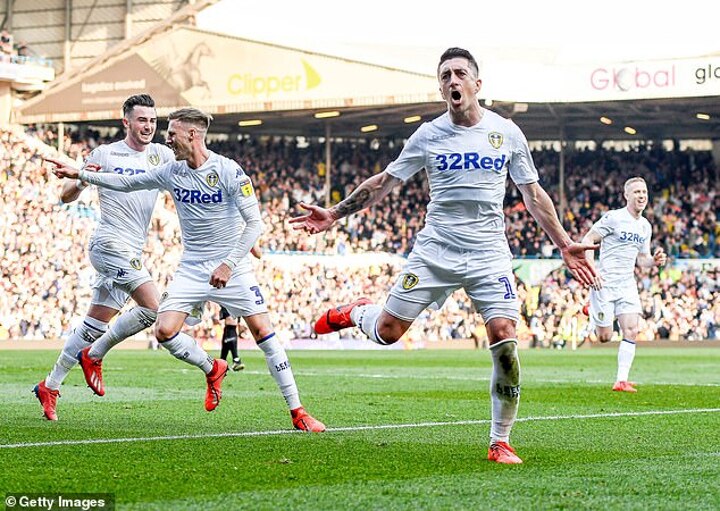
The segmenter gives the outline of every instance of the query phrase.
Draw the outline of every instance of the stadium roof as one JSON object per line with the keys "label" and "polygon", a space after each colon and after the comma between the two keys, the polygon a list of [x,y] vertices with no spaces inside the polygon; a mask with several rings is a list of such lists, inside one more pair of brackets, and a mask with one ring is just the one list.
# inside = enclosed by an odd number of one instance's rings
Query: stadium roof
{"label": "stadium roof", "polygon": [[[176,16],[100,56],[84,70],[60,78],[50,88],[15,111],[15,120],[22,123],[59,122],[118,125],[122,101],[131,94],[149,91],[156,99],[161,117],[177,107],[192,105],[213,113],[216,119],[212,132],[318,136],[330,135],[345,137],[406,137],[417,127],[417,121],[406,122],[407,117],[428,120],[446,110],[438,95],[436,76],[220,34],[177,24],[192,16],[182,10]],[[493,100],[490,108],[516,121],[530,140],[720,139],[720,57],[711,55],[684,59],[525,66],[518,70],[513,63],[488,62],[484,64],[481,100]],[[339,117],[316,119],[317,112],[340,111]],[[252,126],[238,127],[239,121],[256,121]]]}

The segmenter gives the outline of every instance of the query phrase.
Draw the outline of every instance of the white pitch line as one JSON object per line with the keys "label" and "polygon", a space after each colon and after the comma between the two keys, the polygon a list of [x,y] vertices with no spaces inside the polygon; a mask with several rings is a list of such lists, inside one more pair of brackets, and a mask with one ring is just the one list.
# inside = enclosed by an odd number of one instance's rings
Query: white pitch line
{"label": "white pitch line", "polygon": [[[306,377],[330,377],[378,379],[387,379],[404,380],[411,379],[434,380],[447,380],[489,382],[491,377],[478,376],[448,375],[439,375],[425,374],[421,375],[413,374],[356,373],[317,372],[306,371],[294,371],[295,376]],[[558,384],[573,383],[608,384],[613,382],[608,379],[587,379],[580,381],[576,379],[554,379],[525,377],[525,384],[540,383],[554,383]],[[699,383],[677,382],[644,381],[637,384],[642,385],[664,385],[687,386],[710,387],[720,387],[720,383]],[[268,371],[243,370],[242,374],[268,376]],[[182,369],[183,371],[192,372],[191,370]]]}
{"label": "white pitch line", "polygon": [[[272,430],[270,431],[261,431],[230,433],[216,433],[189,435],[179,435],[148,437],[71,440],[9,444],[0,444],[0,449],[13,449],[33,447],[69,446],[84,445],[147,442],[178,440],[187,440],[217,438],[231,438],[269,436],[295,434],[304,434],[294,430]],[[596,414],[518,418],[515,422],[526,422],[549,421],[628,417],[670,415],[708,413],[720,413],[720,408],[699,408],[701,409],[663,410],[636,412],[620,412]],[[448,422],[428,422],[404,424],[393,424],[328,428],[326,432],[345,432],[400,429],[489,424],[490,419],[481,420],[467,420]]]}

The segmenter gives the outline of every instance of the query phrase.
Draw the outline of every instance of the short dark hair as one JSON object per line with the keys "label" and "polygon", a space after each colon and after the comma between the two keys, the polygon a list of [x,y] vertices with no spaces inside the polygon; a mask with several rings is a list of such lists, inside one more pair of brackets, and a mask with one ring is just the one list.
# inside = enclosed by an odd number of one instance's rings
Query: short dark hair
{"label": "short dark hair", "polygon": [[152,97],[146,94],[137,94],[127,98],[123,105],[123,116],[127,116],[131,112],[135,106],[141,106],[155,108],[155,103]]}
{"label": "short dark hair", "polygon": [[477,77],[479,74],[479,67],[477,62],[469,51],[461,48],[453,47],[448,49],[441,55],[437,70],[439,73],[440,66],[446,61],[455,58],[463,58],[467,59],[471,67],[474,71]]}
{"label": "short dark hair", "polygon": [[198,109],[190,107],[186,107],[172,112],[168,116],[168,121],[176,120],[194,125],[206,131],[209,127],[210,124],[213,119],[212,115],[206,113]]}

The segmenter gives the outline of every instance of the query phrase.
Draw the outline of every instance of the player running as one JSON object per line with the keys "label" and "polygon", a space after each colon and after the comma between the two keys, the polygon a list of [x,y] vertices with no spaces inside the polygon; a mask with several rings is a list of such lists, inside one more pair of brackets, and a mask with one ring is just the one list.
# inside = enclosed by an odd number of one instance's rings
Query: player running
{"label": "player running", "polygon": [[[105,392],[101,381],[85,370],[88,365],[88,350],[99,372],[102,358],[108,350],[123,340],[151,326],[156,318],[160,295],[147,269],[142,262],[142,251],[146,241],[149,225],[158,195],[158,190],[144,190],[127,194],[100,188],[98,194],[101,216],[88,248],[90,262],[97,272],[90,306],[81,324],[69,335],[55,364],[45,380],[38,383],[33,390],[42,405],[44,416],[49,420],[57,420],[57,400],[60,395],[59,389],[69,372],[78,362],[78,355],[85,359],[83,370],[89,385],[95,393],[102,396]],[[154,100],[147,94],[130,96],[123,104],[123,123],[127,134],[122,141],[100,146],[93,150],[85,163],[86,168],[98,169],[103,173],[126,175],[149,173],[159,166],[174,159],[173,152],[163,145],[151,143],[156,131],[157,119]],[[65,181],[61,194],[62,203],[75,202],[87,185],[86,181]],[[108,322],[118,314],[131,296],[137,306],[122,314],[108,330]],[[48,159],[52,163],[61,164],[58,160]]]}
{"label": "player running", "polygon": [[[600,342],[608,342],[612,339],[614,318],[617,317],[622,336],[618,352],[617,378],[612,391],[637,393],[634,382],[629,381],[629,374],[635,355],[639,321],[642,310],[634,273],[635,264],[642,267],[663,266],[667,261],[667,256],[659,246],[651,256],[650,252],[652,229],[650,223],[642,215],[648,201],[648,192],[645,180],[639,176],[627,180],[624,185],[625,208],[607,211],[591,228],[583,239],[584,243],[600,243],[598,271],[603,281],[602,290],[595,287],[590,291],[589,310],[590,321],[595,327],[596,336]],[[593,258],[592,252],[588,252],[588,257]]]}
{"label": "player running", "polygon": [[[228,369],[227,362],[220,360],[212,361],[191,336],[181,331],[184,322],[190,313],[210,300],[223,306],[235,317],[243,317],[251,333],[265,356],[268,367],[290,410],[293,426],[302,431],[323,432],[326,426],[306,412],[301,403],[289,360],[271,325],[265,298],[256,277],[248,254],[262,233],[263,225],[258,202],[250,179],[237,163],[207,149],[205,139],[212,117],[194,108],[183,108],[170,114],[167,139],[177,161],[166,165],[154,172],[132,176],[88,173],[65,166],[58,166],[53,170],[58,177],[79,178],[100,186],[120,191],[151,189],[167,190],[172,194],[179,217],[184,251],[177,271],[161,301],[155,331],[158,341],[176,357],[195,364],[221,381]],[[214,395],[208,392],[205,408],[214,409],[221,398],[220,386],[216,385]]]}
{"label": "player running", "polygon": [[520,372],[515,325],[519,318],[519,309],[502,207],[508,173],[521,192],[528,210],[559,248],[566,265],[575,277],[587,285],[595,281],[593,265],[586,258],[585,251],[595,247],[573,243],[559,222],[551,200],[538,183],[538,177],[525,136],[514,123],[480,107],[477,97],[481,87],[477,62],[467,50],[451,47],[440,58],[437,73],[441,93],[447,104],[447,113],[422,126],[411,136],[398,158],[382,172],[364,181],[344,200],[330,209],[302,204],[310,213],[290,220],[296,227],[312,234],[327,230],[337,220],[378,203],[396,186],[406,181],[422,169],[426,170],[430,188],[430,202],[427,209],[426,225],[418,235],[413,249],[384,306],[376,305],[365,299],[329,310],[316,321],[315,329],[320,335],[357,325],[373,342],[386,346],[398,341],[422,311],[431,306],[439,308],[456,289],[463,287],[486,323],[493,364],[491,383],[492,421],[488,460],[508,464],[523,463],[509,444],[510,432],[516,417],[520,396]]}

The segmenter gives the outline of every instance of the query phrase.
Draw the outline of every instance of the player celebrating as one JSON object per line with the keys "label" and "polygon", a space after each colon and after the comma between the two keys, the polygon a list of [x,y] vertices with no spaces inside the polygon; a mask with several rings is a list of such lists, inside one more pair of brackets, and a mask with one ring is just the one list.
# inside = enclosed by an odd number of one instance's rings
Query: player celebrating
{"label": "player celebrating", "polygon": [[519,188],[529,211],[560,249],[565,263],[574,276],[587,285],[595,282],[593,267],[584,252],[595,247],[573,243],[560,224],[550,199],[537,182],[538,178],[525,137],[514,123],[480,107],[476,96],[481,88],[477,62],[467,50],[451,47],[441,56],[437,71],[441,94],[447,104],[447,113],[420,127],[410,138],[398,158],[382,172],[364,181],[344,200],[330,209],[300,204],[311,213],[290,220],[297,228],[313,234],[327,230],[336,220],[376,204],[394,188],[424,168],[430,185],[430,198],[425,226],[418,236],[405,268],[391,291],[384,308],[365,299],[327,311],[315,324],[316,333],[323,334],[357,325],[374,342],[384,345],[396,343],[423,310],[432,305],[439,307],[455,289],[464,288],[486,323],[493,363],[491,383],[492,413],[491,441],[488,456],[492,462],[511,464],[523,462],[509,444],[510,432],[516,416],[520,397],[520,373],[515,326],[520,316],[502,207],[507,173]]}
{"label": "player celebrating", "polygon": [[[614,317],[617,317],[622,336],[619,348],[617,378],[612,390],[624,392],[638,392],[633,383],[629,381],[629,373],[635,356],[639,317],[642,310],[634,274],[635,263],[642,267],[663,266],[668,258],[661,247],[650,255],[652,229],[650,223],[642,215],[648,201],[647,185],[642,177],[634,177],[627,180],[624,185],[625,208],[607,211],[591,228],[583,239],[585,243],[600,243],[598,271],[604,283],[601,290],[594,285],[590,292],[589,313],[591,323],[595,325],[596,336],[600,342],[608,342],[612,339]],[[593,257],[592,252],[588,252],[588,257]]]}
{"label": "player celebrating", "polygon": [[[97,272],[90,306],[83,321],[68,337],[55,365],[45,380],[37,384],[33,390],[42,405],[44,416],[49,420],[57,420],[56,406],[60,387],[69,372],[78,362],[78,355],[81,351],[86,358],[90,348],[99,371],[102,358],[112,346],[152,325],[156,317],[159,300],[159,293],[141,259],[149,224],[158,194],[156,190],[125,194],[105,189],[98,189],[101,217],[89,245],[89,260]],[[156,167],[174,159],[172,151],[160,144],[151,143],[156,131],[157,118],[154,101],[148,94],[130,96],[123,105],[123,124],[127,132],[124,140],[100,146],[93,150],[86,162],[86,167],[99,168],[102,172],[122,174],[138,174],[151,172]],[[61,192],[61,202],[68,203],[76,200],[87,186],[84,181],[66,181]],[[108,330],[108,323],[122,308],[130,296],[138,305],[119,317]],[[102,380],[87,377],[89,386],[98,395],[104,395]],[[61,164],[55,160],[47,159],[53,163]]]}
{"label": "player celebrating", "polygon": [[180,221],[184,251],[177,271],[160,304],[155,333],[158,341],[176,357],[198,365],[207,373],[209,379],[215,377],[218,384],[207,390],[206,407],[209,411],[216,407],[221,397],[220,383],[228,370],[227,362],[220,360],[213,361],[188,334],[180,331],[191,310],[202,306],[207,301],[213,301],[225,307],[233,317],[243,317],[250,331],[266,358],[267,365],[290,409],[293,426],[303,431],[320,432],[325,430],[324,424],[310,416],[302,407],[289,360],[271,325],[265,299],[255,276],[248,254],[261,234],[263,227],[258,202],[249,178],[237,163],[206,149],[205,138],[212,117],[194,108],[184,108],[170,114],[167,139],[177,161],[163,166],[155,172],[131,176],[88,173],[60,165],[53,171],[60,177],[79,178],[100,186],[120,191],[148,189],[164,189],[172,194]]}

